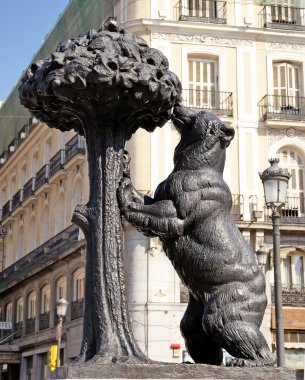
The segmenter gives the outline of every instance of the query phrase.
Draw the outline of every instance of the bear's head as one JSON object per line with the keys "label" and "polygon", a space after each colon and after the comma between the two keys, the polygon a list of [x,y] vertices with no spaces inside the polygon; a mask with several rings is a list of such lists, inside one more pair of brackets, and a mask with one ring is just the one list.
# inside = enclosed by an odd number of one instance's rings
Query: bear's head
{"label": "bear's head", "polygon": [[224,124],[221,120],[214,115],[210,113],[189,108],[179,104],[174,107],[172,118],[174,125],[180,134],[181,139],[175,150],[175,164],[179,161],[184,160],[183,166],[188,166],[193,162],[195,166],[203,161],[210,164],[210,166],[222,168],[224,163],[222,162],[225,158],[225,150],[229,145],[234,136],[235,132],[233,128]]}

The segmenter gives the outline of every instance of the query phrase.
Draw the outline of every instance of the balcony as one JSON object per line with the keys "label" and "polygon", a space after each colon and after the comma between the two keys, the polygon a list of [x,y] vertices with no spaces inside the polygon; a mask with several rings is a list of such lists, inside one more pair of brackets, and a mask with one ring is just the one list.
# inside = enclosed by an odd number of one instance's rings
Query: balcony
{"label": "balcony", "polygon": [[215,114],[219,116],[226,116],[233,117],[233,96],[232,92],[214,91],[210,91],[191,89],[184,89],[182,92],[182,101],[184,106],[197,109],[213,112]]}
{"label": "balcony", "polygon": [[260,117],[263,121],[267,120],[305,121],[305,98],[303,97],[275,95],[265,95],[263,99],[258,104],[260,112]]}
{"label": "balcony", "polygon": [[[305,289],[304,285],[283,285],[282,290],[282,297],[283,305],[286,306],[305,306]],[[271,294],[272,302],[275,303],[274,286],[271,286]]]}
{"label": "balcony", "polygon": [[10,200],[4,204],[2,208],[2,220],[3,220],[8,216],[10,215],[12,208],[12,200]]}
{"label": "balcony", "polygon": [[11,212],[21,205],[23,201],[23,189],[21,189],[13,196],[11,204]]}
{"label": "balcony", "polygon": [[26,334],[30,334],[35,332],[35,325],[36,317],[32,317],[34,318],[30,318],[26,320]]}
{"label": "balcony", "polygon": [[23,330],[23,322],[21,321],[14,324],[14,338],[18,338],[22,336]]}
{"label": "balcony", "polygon": [[72,320],[83,317],[84,305],[84,299],[82,298],[71,302],[71,320]]}
{"label": "balcony", "polygon": [[35,191],[43,185],[43,184],[48,183],[49,173],[49,166],[50,165],[46,164],[36,173],[35,180]]}
{"label": "balcony", "polygon": [[81,155],[85,155],[86,150],[85,149],[85,141],[84,137],[83,137],[78,134],[76,134],[65,146],[65,163],[67,163],[79,154]]}
{"label": "balcony", "polygon": [[23,201],[27,200],[30,196],[34,195],[35,183],[35,177],[33,177],[24,185],[23,190]]}
{"label": "balcony", "polygon": [[65,157],[65,151],[64,149],[60,149],[51,159],[50,162],[49,175],[50,177],[54,175],[57,172],[62,169],[64,169]]}
{"label": "balcony", "polygon": [[[288,197],[287,196],[285,205],[282,209],[281,222],[281,224],[304,224],[305,222],[305,201],[304,197]],[[270,213],[266,206],[265,207],[265,221],[271,221]]]}
{"label": "balcony", "polygon": [[181,0],[175,8],[176,19],[180,21],[186,21],[206,23],[226,24],[226,2],[222,1],[204,0]]}
{"label": "balcony", "polygon": [[48,311],[39,315],[39,330],[43,330],[49,328],[50,324],[50,312]]}
{"label": "balcony", "polygon": [[[78,227],[74,225],[71,225],[25,256],[5,269],[0,274],[0,293],[11,286],[12,286],[20,281],[25,279],[36,273],[47,266],[58,260],[60,255],[83,245],[78,240],[79,231]],[[18,271],[15,270],[16,266],[19,268]]]}
{"label": "balcony", "polygon": [[300,8],[292,7],[288,5],[266,5],[259,14],[259,21],[261,26],[267,28],[279,29],[288,30],[305,30],[305,9]]}
{"label": "balcony", "polygon": [[232,203],[231,212],[230,212],[233,219],[234,220],[243,220],[243,208],[244,202],[243,195],[237,194],[232,194]]}

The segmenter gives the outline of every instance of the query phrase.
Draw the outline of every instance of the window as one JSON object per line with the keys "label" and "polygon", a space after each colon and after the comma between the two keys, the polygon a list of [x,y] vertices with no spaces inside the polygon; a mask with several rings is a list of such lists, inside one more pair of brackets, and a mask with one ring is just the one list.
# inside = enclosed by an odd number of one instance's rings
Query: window
{"label": "window", "polygon": [[45,313],[50,311],[50,286],[48,283],[41,288],[41,295],[40,310],[41,314]]}
{"label": "window", "polygon": [[80,179],[78,179],[74,185],[73,192],[72,205],[72,209],[74,212],[74,210],[77,205],[82,203],[82,183]]}
{"label": "window", "polygon": [[30,252],[35,249],[36,245],[36,231],[35,216],[31,217],[29,225],[29,252]]}
{"label": "window", "polygon": [[298,113],[300,105],[299,103],[300,89],[300,66],[296,64],[288,62],[277,62],[273,64],[273,81],[275,101],[275,107],[278,111],[290,113]]}
{"label": "window", "polygon": [[48,206],[45,206],[43,211],[41,228],[40,243],[42,244],[48,240],[49,238],[49,210]]}
{"label": "window", "polygon": [[8,322],[12,322],[12,316],[13,306],[12,302],[8,302],[5,307],[5,321]]}
{"label": "window", "polygon": [[24,186],[26,178],[26,164],[24,164],[21,169],[20,174],[20,188],[22,188]]}
{"label": "window", "polygon": [[74,301],[77,300],[84,298],[84,268],[78,268],[73,274],[73,299]]}
{"label": "window", "polygon": [[45,144],[45,164],[49,164],[50,158],[51,158],[52,146],[52,142],[51,137],[49,138],[48,139]]}
{"label": "window", "polygon": [[303,25],[303,10],[299,8],[289,6],[288,4],[284,5],[275,5],[267,6],[267,15],[268,21],[273,23],[280,24],[292,24]]}
{"label": "window", "polygon": [[27,319],[30,319],[35,317],[36,315],[36,293],[35,291],[31,291],[28,296],[27,299]]}
{"label": "window", "polygon": [[33,156],[32,161],[32,177],[36,176],[37,170],[38,172],[38,151],[36,151]]}
{"label": "window", "polygon": [[16,302],[16,323],[22,322],[23,320],[23,298],[21,297],[19,297]]}
{"label": "window", "polygon": [[61,192],[62,193],[58,196],[56,204],[55,217],[55,232],[56,234],[60,232],[64,229],[65,225],[65,198],[63,193]]}
{"label": "window", "polygon": [[207,18],[216,18],[217,16],[217,1],[209,0],[187,0],[186,5],[188,10],[189,16],[193,16]]}
{"label": "window", "polygon": [[5,265],[6,269],[8,267],[13,263],[14,259],[13,254],[14,254],[13,249],[13,239],[12,235],[9,235],[6,240],[5,249]]}
{"label": "window", "polygon": [[290,148],[283,148],[279,153],[280,162],[282,167],[288,171],[292,175],[288,183],[288,189],[286,203],[283,212],[285,217],[300,217],[305,215],[305,211],[304,190],[305,186],[304,177],[304,161],[301,155],[296,151]]}
{"label": "window", "polygon": [[66,289],[67,287],[66,282],[66,278],[65,276],[61,276],[56,282],[56,301],[57,301],[61,298],[67,299],[66,298]]}
{"label": "window", "polygon": [[304,274],[305,276],[304,269],[304,263],[305,256],[301,254],[297,251],[295,251],[291,254],[290,254],[285,258],[281,260],[282,274],[282,281],[283,287],[288,288],[292,287],[297,289],[304,287],[305,283],[304,282]]}
{"label": "window", "polygon": [[216,108],[216,103],[218,103],[217,87],[218,75],[217,76],[218,68],[218,63],[216,59],[199,57],[193,56],[189,56],[189,87],[187,93],[185,94],[187,98],[187,106],[195,108],[212,109]]}
{"label": "window", "polygon": [[18,260],[22,258],[24,254],[24,244],[23,246],[24,240],[24,230],[22,226],[19,228],[18,235],[17,253],[17,257],[16,260]]}

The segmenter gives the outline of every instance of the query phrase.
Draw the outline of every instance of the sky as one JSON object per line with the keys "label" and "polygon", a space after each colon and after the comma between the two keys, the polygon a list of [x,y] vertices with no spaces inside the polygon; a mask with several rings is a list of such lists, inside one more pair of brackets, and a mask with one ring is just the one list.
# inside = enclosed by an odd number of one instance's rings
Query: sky
{"label": "sky", "polygon": [[0,0],[0,100],[5,100],[17,82],[25,68],[31,63],[34,54],[38,51],[46,36],[54,27],[60,15],[67,5],[70,0]]}

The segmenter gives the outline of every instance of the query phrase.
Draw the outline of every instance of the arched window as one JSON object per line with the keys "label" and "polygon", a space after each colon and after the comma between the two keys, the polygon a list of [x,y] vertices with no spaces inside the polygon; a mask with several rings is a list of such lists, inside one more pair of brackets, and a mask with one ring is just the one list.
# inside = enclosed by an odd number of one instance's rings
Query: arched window
{"label": "arched window", "polygon": [[50,286],[49,284],[45,284],[41,289],[40,309],[40,311],[41,315],[42,314],[50,311]]}
{"label": "arched window", "polygon": [[56,301],[57,301],[61,298],[67,298],[66,292],[67,288],[67,284],[66,277],[64,276],[62,276],[58,278],[56,282]]}
{"label": "arched window", "polygon": [[75,182],[73,189],[72,204],[72,211],[74,211],[74,210],[77,205],[82,203],[82,182],[80,178]]}
{"label": "arched window", "polygon": [[305,177],[304,172],[304,161],[301,155],[294,149],[286,147],[281,149],[279,153],[280,163],[281,167],[287,170],[291,173],[291,177],[288,183],[287,202],[285,208],[286,212],[291,213],[286,216],[292,216],[296,217],[303,216],[305,211],[304,196],[305,183],[304,180]]}
{"label": "arched window", "polygon": [[36,292],[34,291],[32,291],[28,294],[27,299],[27,319],[30,319],[35,317],[36,315]]}
{"label": "arched window", "polygon": [[29,223],[29,252],[30,252],[36,248],[36,229],[35,218],[36,217],[32,216]]}
{"label": "arched window", "polygon": [[73,299],[74,301],[77,300],[84,298],[84,268],[79,268],[75,270],[73,274]]}
{"label": "arched window", "polygon": [[5,267],[6,267],[10,266],[13,262],[14,260],[13,243],[13,239],[12,235],[9,235],[7,238],[5,252]]}
{"label": "arched window", "polygon": [[17,253],[16,261],[17,260],[21,259],[24,255],[24,230],[22,226],[19,228],[18,235]]}
{"label": "arched window", "polygon": [[22,322],[23,320],[23,297],[19,297],[16,302],[16,323]]}
{"label": "arched window", "polygon": [[49,239],[49,207],[45,205],[42,216],[41,235],[40,243],[42,244]]}
{"label": "arched window", "polygon": [[33,178],[36,174],[38,170],[38,151],[36,151],[33,156],[32,159],[32,176]]}
{"label": "arched window", "polygon": [[12,314],[13,310],[13,304],[11,301],[7,303],[5,307],[5,321],[8,322],[12,322],[13,320],[13,312]]}
{"label": "arched window", "polygon": [[55,216],[55,232],[56,234],[60,232],[64,229],[65,225],[65,197],[63,192],[61,192],[57,199],[56,205]]}

